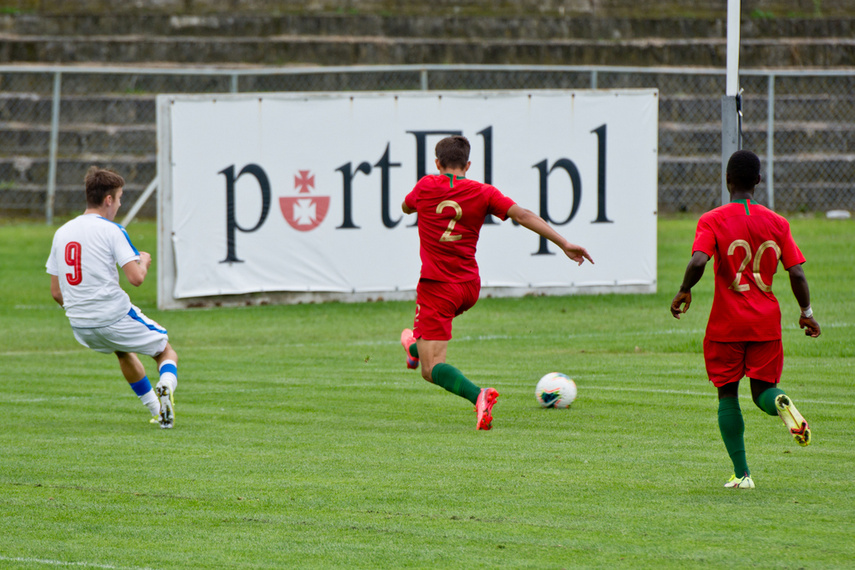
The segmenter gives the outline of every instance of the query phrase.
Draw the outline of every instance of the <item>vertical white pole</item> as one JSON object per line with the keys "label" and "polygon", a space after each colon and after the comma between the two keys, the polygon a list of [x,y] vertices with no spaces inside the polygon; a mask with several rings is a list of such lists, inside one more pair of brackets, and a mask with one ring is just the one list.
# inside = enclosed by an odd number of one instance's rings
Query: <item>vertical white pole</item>
{"label": "vertical white pole", "polygon": [[739,86],[738,76],[739,68],[740,20],[740,0],[728,0],[726,93],[722,98],[722,152],[721,175],[721,204],[727,204],[730,198],[726,182],[726,165],[731,155],[741,148],[740,119],[738,110]]}
{"label": "vertical white pole", "polygon": [[51,119],[51,126],[49,148],[49,167],[47,185],[46,206],[46,225],[53,225],[56,187],[56,176],[57,165],[60,112],[61,94],[61,72],[57,70],[54,74]]}
{"label": "vertical white pole", "polygon": [[739,65],[740,25],[741,0],[728,0],[727,27],[727,64],[726,91],[725,95],[730,96],[737,96],[739,87],[738,77]]}
{"label": "vertical white pole", "polygon": [[767,202],[770,209],[775,210],[774,177],[774,125],[775,103],[775,75],[769,75],[768,80],[767,105],[767,129],[766,176]]}
{"label": "vertical white pole", "polygon": [[156,95],[157,147],[157,175],[155,179],[158,183],[157,200],[157,305],[160,310],[182,307],[173,296],[176,273],[174,258],[172,200],[172,140],[171,109],[174,102],[165,95]]}

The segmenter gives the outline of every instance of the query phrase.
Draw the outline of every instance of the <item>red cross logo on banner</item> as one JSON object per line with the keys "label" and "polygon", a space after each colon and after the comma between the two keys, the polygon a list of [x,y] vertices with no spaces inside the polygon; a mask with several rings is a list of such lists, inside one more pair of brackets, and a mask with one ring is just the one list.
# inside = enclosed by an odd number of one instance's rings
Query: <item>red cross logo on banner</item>
{"label": "red cross logo on banner", "polygon": [[330,196],[309,196],[315,184],[315,178],[310,170],[300,170],[294,178],[295,189],[299,192],[297,196],[279,198],[281,211],[287,223],[293,228],[299,231],[310,231],[319,226],[324,219],[329,209],[330,201]]}
{"label": "red cross logo on banner", "polygon": [[307,170],[299,170],[299,176],[295,176],[295,188],[299,189],[299,193],[310,193],[310,188],[314,188],[314,175],[309,176],[311,171]]}

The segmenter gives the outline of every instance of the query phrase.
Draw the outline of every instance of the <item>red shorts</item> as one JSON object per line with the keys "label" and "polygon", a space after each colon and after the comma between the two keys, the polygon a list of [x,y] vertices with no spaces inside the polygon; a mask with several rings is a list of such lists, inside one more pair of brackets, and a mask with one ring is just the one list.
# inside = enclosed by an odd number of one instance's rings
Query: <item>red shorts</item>
{"label": "red shorts", "polygon": [[703,345],[706,368],[709,379],[717,387],[737,381],[746,376],[755,379],[771,383],[779,383],[783,367],[783,352],[781,340],[763,341],[720,342],[704,339]]}
{"label": "red shorts", "polygon": [[480,291],[480,279],[459,283],[449,283],[423,279],[418,282],[417,288],[416,311],[413,330],[415,339],[422,338],[426,340],[451,340],[452,321],[454,317],[461,314],[476,304]]}

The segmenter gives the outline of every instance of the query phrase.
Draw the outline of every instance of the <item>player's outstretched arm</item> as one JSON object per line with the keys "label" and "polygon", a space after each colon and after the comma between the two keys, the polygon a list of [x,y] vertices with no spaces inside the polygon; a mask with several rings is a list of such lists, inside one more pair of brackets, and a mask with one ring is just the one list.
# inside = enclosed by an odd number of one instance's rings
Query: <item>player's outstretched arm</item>
{"label": "player's outstretched arm", "polygon": [[685,271],[683,282],[678,293],[671,302],[670,311],[675,318],[679,319],[681,314],[686,312],[689,308],[691,304],[691,288],[702,278],[706,264],[711,259],[708,255],[700,251],[695,251]]}
{"label": "player's outstretched arm", "polygon": [[529,210],[514,204],[508,211],[508,217],[530,230],[549,240],[562,249],[566,256],[581,265],[586,258],[590,263],[594,263],[590,255],[584,247],[571,243],[558,233],[544,220],[540,216]]}
{"label": "player's outstretched arm", "polygon": [[808,283],[801,264],[797,264],[786,269],[790,278],[790,282],[793,293],[801,309],[801,315],[799,321],[800,328],[805,329],[805,335],[813,337],[818,337],[821,333],[820,325],[813,316],[813,312],[810,303],[810,295]]}
{"label": "player's outstretched arm", "polygon": [[139,287],[144,281],[151,264],[151,257],[149,253],[145,252],[139,252],[140,257],[138,261],[136,260],[130,261],[121,267],[132,286]]}

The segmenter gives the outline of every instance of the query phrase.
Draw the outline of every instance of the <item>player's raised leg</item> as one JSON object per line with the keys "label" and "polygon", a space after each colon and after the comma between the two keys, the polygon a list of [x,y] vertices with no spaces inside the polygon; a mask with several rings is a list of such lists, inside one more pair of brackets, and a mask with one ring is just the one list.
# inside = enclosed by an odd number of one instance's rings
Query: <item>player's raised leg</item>
{"label": "player's raised leg", "polygon": [[165,350],[155,357],[158,367],[160,378],[155,390],[160,402],[160,411],[159,422],[162,429],[171,429],[174,425],[174,393],[177,387],[177,355],[170,345],[167,343]]}
{"label": "player's raised leg", "polygon": [[755,404],[762,410],[770,415],[779,417],[799,445],[808,446],[811,440],[811,432],[807,422],[784,391],[777,387],[778,384],[752,379],[752,394]]}
{"label": "player's raised leg", "polygon": [[491,412],[494,405],[499,394],[494,388],[483,388],[480,392],[476,402],[476,430],[490,430],[492,426],[492,416]]}
{"label": "player's raised leg", "polygon": [[447,350],[448,341],[425,340],[420,338],[416,340],[421,363],[421,372],[424,379],[468,400],[476,406],[477,421],[476,429],[482,430],[490,429],[492,420],[491,411],[499,392],[492,388],[482,389],[467,378],[460,370],[445,362]]}
{"label": "player's raised leg", "polygon": [[798,444],[802,446],[808,446],[811,440],[811,432],[807,422],[795,406],[790,398],[785,394],[778,394],[775,399],[775,405],[778,411],[778,415],[795,439]]}
{"label": "player's raised leg", "polygon": [[415,338],[414,338],[412,329],[406,328],[401,332],[401,343],[405,351],[407,368],[412,369],[418,368],[419,364],[418,347]]}

